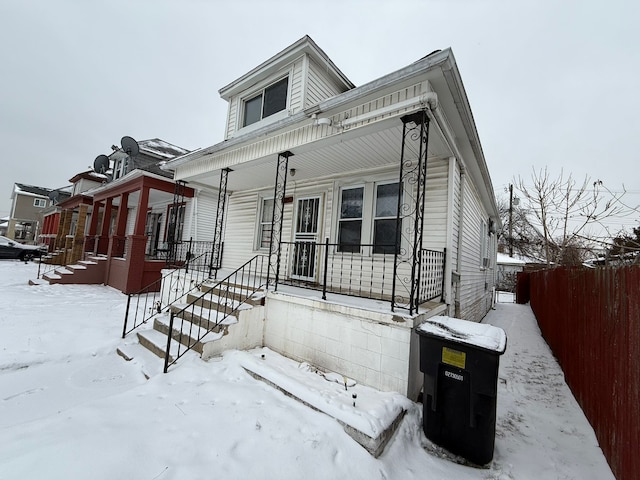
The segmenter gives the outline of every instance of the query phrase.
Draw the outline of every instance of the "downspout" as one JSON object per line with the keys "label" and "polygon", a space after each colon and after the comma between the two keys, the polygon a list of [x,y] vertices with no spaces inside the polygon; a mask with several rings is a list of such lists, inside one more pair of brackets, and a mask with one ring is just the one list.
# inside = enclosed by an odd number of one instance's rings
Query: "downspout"
{"label": "downspout", "polygon": [[452,301],[452,282],[453,260],[452,256],[453,252],[453,241],[454,227],[453,223],[455,212],[454,210],[455,200],[454,190],[455,186],[455,181],[454,177],[456,172],[455,166],[456,162],[455,157],[451,156],[448,160],[447,193],[447,226],[445,247],[446,251],[444,271],[444,288],[442,301],[450,308]]}
{"label": "downspout", "polygon": [[454,317],[460,318],[461,312],[461,305],[462,263],[463,234],[464,230],[464,214],[466,174],[464,169],[461,165],[459,192],[460,198],[458,236],[456,274],[457,285],[455,299],[455,310]]}

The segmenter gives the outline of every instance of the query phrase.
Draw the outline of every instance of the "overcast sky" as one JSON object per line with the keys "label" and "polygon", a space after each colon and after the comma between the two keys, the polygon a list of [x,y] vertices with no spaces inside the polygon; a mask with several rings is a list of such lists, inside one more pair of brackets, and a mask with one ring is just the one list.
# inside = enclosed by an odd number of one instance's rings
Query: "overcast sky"
{"label": "overcast sky", "polygon": [[[533,166],[599,179],[615,191],[627,187],[629,204],[640,204],[640,175],[638,171],[640,144],[640,101],[637,84],[640,76],[640,2],[616,0],[602,1],[365,0],[279,1],[132,0],[128,1],[0,0],[0,146],[2,153],[0,180],[0,216],[8,215],[13,182],[52,188],[64,186],[73,175],[90,167],[98,154],[106,154],[125,134],[140,140],[157,137],[190,150],[222,141],[227,105],[216,91],[308,33],[357,87],[402,67],[437,49],[452,47],[470,102],[496,194],[500,196],[515,176],[530,177]],[[638,226],[640,218],[637,214],[619,225]]]}

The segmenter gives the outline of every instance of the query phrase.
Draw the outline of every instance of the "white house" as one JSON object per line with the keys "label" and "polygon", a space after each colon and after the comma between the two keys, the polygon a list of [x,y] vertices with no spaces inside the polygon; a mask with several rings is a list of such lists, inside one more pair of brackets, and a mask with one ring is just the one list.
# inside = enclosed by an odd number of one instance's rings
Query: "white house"
{"label": "white house", "polygon": [[480,322],[491,306],[496,254],[495,226],[499,221],[492,184],[461,77],[451,49],[436,51],[401,69],[356,88],[310,37],[306,36],[218,91],[229,104],[223,141],[169,161],[163,167],[174,171],[176,181],[186,181],[190,187],[218,188],[219,194],[214,237],[215,253],[227,273],[258,257],[268,266],[260,274],[269,285],[260,313],[252,312],[253,333],[245,331],[240,347],[263,345],[284,354],[384,390],[394,390],[415,398],[420,390],[422,378],[418,368],[418,340],[412,328],[437,313]]}

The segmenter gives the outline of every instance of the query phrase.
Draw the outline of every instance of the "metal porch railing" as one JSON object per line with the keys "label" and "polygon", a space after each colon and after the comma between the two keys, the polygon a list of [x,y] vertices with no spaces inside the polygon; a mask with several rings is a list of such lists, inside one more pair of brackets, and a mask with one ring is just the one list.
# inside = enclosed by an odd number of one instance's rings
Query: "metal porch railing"
{"label": "metal porch railing", "polygon": [[[394,262],[395,246],[366,244],[350,245],[331,243],[303,242],[281,242],[281,260],[278,283],[322,291],[325,300],[327,292],[378,300],[391,301],[394,296],[410,297],[410,291],[402,291],[414,282],[397,282],[396,291],[393,291]],[[443,295],[445,252],[426,249],[420,249],[419,287],[417,293],[418,303],[423,303]],[[409,263],[400,265],[397,275],[410,279],[411,269]]]}

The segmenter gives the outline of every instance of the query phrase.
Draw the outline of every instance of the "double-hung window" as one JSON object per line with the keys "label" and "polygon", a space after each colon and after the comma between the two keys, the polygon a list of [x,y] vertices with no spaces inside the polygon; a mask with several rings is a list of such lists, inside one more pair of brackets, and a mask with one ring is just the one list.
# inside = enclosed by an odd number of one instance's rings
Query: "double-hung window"
{"label": "double-hung window", "polygon": [[288,81],[288,77],[286,77],[266,87],[253,96],[244,101],[244,105],[243,126],[245,127],[286,109],[287,103]]}
{"label": "double-hung window", "polygon": [[344,188],[341,192],[341,196],[340,211],[338,229],[338,237],[339,251],[344,252],[359,252],[361,243],[362,231],[364,187],[356,187],[354,188]]}
{"label": "double-hung window", "polygon": [[262,209],[260,219],[258,239],[258,249],[268,249],[270,245],[272,230],[272,220],[274,208],[274,199],[262,199]]}
{"label": "double-hung window", "polygon": [[[363,186],[342,188],[340,195],[340,206],[338,218],[338,250],[342,252],[384,254],[393,254],[400,249],[400,231],[397,218],[398,206],[398,200],[401,193],[400,183],[381,183],[368,183]],[[372,245],[372,250],[361,250],[361,245]]]}
{"label": "double-hung window", "polygon": [[375,204],[373,224],[373,253],[392,254],[399,250],[400,240],[400,231],[397,227],[398,200],[400,193],[399,183],[390,183],[386,184],[377,184],[375,190]]}

